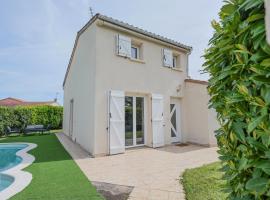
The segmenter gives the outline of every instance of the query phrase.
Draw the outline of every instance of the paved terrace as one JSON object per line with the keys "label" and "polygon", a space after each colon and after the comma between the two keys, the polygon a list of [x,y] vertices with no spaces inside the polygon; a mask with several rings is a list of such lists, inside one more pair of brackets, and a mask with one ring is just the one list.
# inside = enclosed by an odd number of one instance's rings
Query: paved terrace
{"label": "paved terrace", "polygon": [[129,200],[184,200],[185,197],[182,185],[180,183],[180,175],[188,168],[198,167],[202,165],[214,162],[218,160],[217,147],[209,148],[194,145],[182,146],[172,145],[157,149],[149,148],[144,148],[127,150],[125,154],[93,158],[78,145],[72,142],[68,137],[61,133],[62,134],[56,134],[59,140],[70,154],[81,169],[92,182],[99,182],[125,186],[129,186],[133,187],[132,191],[129,196]]}

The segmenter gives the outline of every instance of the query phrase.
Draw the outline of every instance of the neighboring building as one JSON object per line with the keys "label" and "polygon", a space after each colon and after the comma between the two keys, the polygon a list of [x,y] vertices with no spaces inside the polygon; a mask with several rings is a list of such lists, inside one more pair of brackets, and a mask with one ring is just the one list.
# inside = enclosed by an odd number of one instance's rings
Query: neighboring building
{"label": "neighboring building", "polygon": [[56,100],[52,101],[37,102],[33,102],[27,101],[20,99],[8,97],[9,98],[1,99],[0,102],[0,106],[10,106],[8,107],[17,106],[32,106],[43,105],[60,106],[60,105]]}
{"label": "neighboring building", "polygon": [[78,32],[63,84],[64,94],[64,112],[63,127],[66,134],[94,156],[122,153],[128,148],[138,146],[160,147],[168,144],[190,142],[209,146],[216,145],[214,130],[218,127],[214,112],[208,109],[207,82],[188,79],[188,57],[191,52],[192,48],[177,42],[149,32],[111,18],[97,14]]}

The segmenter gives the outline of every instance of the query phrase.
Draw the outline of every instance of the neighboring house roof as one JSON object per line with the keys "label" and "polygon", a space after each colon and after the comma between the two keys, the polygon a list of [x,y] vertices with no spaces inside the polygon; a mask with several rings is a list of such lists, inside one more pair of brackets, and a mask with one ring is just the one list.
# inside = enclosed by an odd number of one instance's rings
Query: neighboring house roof
{"label": "neighboring house roof", "polygon": [[0,102],[0,106],[10,106],[8,107],[17,106],[30,106],[41,105],[45,105],[60,106],[56,101],[50,101],[34,102],[27,101],[20,99],[13,98],[11,97],[7,97],[9,98],[1,99]]}
{"label": "neighboring house roof", "polygon": [[190,52],[192,51],[192,47],[190,46],[188,46],[176,41],[162,36],[148,31],[142,29],[129,24],[106,16],[98,13],[90,19],[83,28],[78,31],[77,34],[75,41],[75,42],[71,56],[69,62],[65,76],[63,84],[64,87],[66,80],[66,79],[69,72],[70,66],[74,55],[78,40],[81,34],[94,22],[98,19],[102,20],[117,26],[127,29],[146,36],[175,46],[179,48],[185,49],[186,51]]}
{"label": "neighboring house roof", "polygon": [[185,82],[197,83],[198,84],[208,85],[208,82],[206,81],[201,80],[189,79],[185,79]]}

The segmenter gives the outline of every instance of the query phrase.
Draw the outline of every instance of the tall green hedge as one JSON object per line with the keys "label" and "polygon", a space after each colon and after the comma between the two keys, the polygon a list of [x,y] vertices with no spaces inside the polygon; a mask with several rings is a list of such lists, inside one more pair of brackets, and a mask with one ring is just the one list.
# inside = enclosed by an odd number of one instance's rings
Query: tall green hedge
{"label": "tall green hedge", "polygon": [[22,131],[25,126],[30,124],[34,125],[37,124],[41,124],[47,126],[47,125],[51,125],[53,129],[57,129],[62,127],[63,109],[63,107],[51,106],[20,106],[18,107],[0,107],[0,135],[3,135],[5,133],[7,126],[14,128],[16,128]]}
{"label": "tall green hedge", "polygon": [[264,15],[265,17],[264,0],[227,0],[220,12],[220,22],[212,22],[215,31],[214,35],[210,42],[205,55],[206,61],[204,65],[205,71],[209,73],[210,77],[208,90],[211,96],[210,106],[216,109],[221,126],[217,133],[220,157],[224,165],[223,169],[226,173],[226,177],[231,192],[230,199],[241,199],[245,200],[254,199],[270,199],[270,90],[270,48],[266,41],[265,26]]}

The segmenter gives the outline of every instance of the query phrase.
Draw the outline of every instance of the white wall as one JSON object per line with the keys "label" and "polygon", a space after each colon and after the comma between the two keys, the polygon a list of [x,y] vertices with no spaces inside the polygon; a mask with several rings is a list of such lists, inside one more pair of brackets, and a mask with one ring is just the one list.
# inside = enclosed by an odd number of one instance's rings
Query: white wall
{"label": "white wall", "polygon": [[95,48],[96,44],[96,26],[92,25],[80,36],[78,41],[77,46],[66,82],[64,88],[64,116],[63,125],[64,133],[68,135],[69,133],[69,118],[70,100],[74,98],[74,111],[73,140],[80,144],[84,149],[91,153],[94,153],[94,127],[95,123],[94,118],[95,109],[94,105],[95,81],[95,76],[96,54]]}
{"label": "white wall", "polygon": [[218,123],[216,119],[215,114],[216,114],[214,110],[208,109],[209,96],[207,92],[207,85],[198,83],[190,82],[186,82],[185,89],[185,109],[186,107],[185,113],[187,128],[187,141],[190,142],[210,146],[216,146],[216,140],[214,134],[214,130],[218,129]]}

